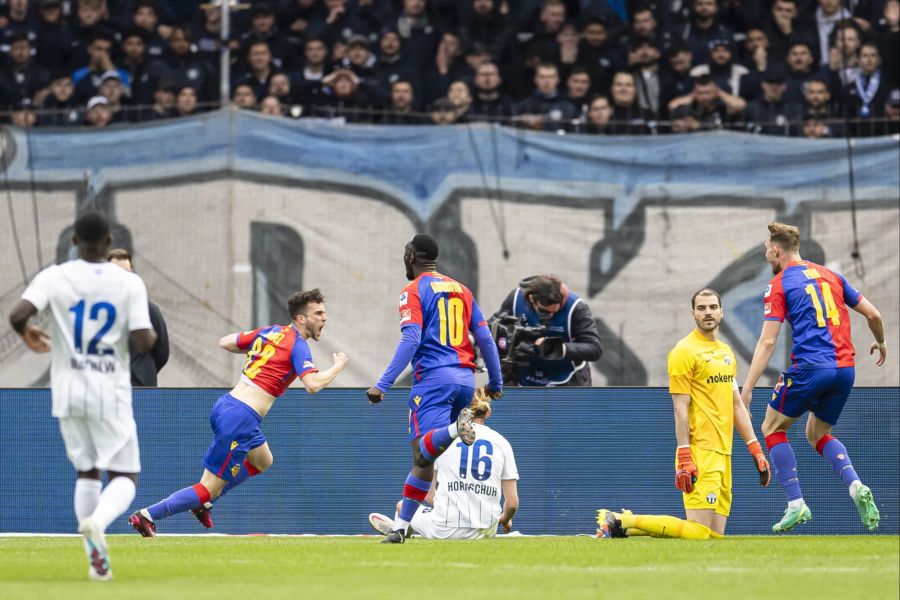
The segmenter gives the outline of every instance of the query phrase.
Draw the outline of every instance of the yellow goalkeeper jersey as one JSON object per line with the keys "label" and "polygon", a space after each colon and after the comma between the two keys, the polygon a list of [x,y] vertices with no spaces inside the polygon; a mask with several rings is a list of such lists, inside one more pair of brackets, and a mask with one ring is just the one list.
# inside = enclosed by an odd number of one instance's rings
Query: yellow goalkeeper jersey
{"label": "yellow goalkeeper jersey", "polygon": [[689,411],[690,445],[704,449],[730,455],[733,441],[734,417],[733,393],[736,387],[736,359],[730,347],[721,341],[712,342],[707,339],[696,329],[680,340],[668,354],[669,394],[688,394],[691,399]]}

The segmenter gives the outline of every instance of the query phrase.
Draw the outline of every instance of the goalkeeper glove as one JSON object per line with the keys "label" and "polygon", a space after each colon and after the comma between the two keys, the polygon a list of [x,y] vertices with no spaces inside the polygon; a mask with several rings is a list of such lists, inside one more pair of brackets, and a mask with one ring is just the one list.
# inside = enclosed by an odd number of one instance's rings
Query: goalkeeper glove
{"label": "goalkeeper glove", "polygon": [[758,441],[755,439],[750,442],[747,445],[748,450],[753,458],[757,469],[759,473],[760,486],[766,487],[770,484],[771,474],[770,466],[762,450]]}
{"label": "goalkeeper glove", "polygon": [[684,493],[688,494],[692,492],[698,475],[697,467],[694,463],[690,447],[688,446],[679,446],[677,449],[677,463],[675,477],[675,487],[679,489]]}

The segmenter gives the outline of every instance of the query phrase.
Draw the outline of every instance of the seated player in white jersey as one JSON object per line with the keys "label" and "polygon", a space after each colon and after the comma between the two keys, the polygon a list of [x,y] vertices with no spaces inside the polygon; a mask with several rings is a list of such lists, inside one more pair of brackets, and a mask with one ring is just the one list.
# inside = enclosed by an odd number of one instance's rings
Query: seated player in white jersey
{"label": "seated player in white jersey", "polygon": [[[519,506],[517,487],[518,473],[513,451],[508,441],[500,434],[484,424],[491,414],[491,400],[483,388],[478,388],[470,406],[474,414],[473,421],[477,439],[470,447],[459,441],[438,458],[435,464],[435,478],[425,500],[432,507],[417,511],[410,524],[411,532],[427,539],[480,539],[495,536],[499,526],[505,534],[511,531],[513,517]],[[382,514],[373,513],[369,515],[369,523],[380,534],[389,535],[394,520]]]}

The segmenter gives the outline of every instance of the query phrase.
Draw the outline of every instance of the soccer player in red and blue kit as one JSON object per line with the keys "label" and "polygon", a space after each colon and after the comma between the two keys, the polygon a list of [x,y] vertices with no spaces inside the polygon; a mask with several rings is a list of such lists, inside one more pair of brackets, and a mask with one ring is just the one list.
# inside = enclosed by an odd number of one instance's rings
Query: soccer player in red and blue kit
{"label": "soccer player in red and blue kit", "polygon": [[742,400],[749,407],[753,388],[770,360],[781,325],[786,318],[791,325],[793,345],[790,368],[781,375],[773,391],[762,427],[772,464],[788,499],[788,506],[781,520],[772,527],[774,533],[782,533],[810,520],[812,515],[803,498],[798,477],[796,458],[785,434],[795,420],[809,410],[806,428],[807,441],[824,457],[847,486],[865,527],[871,531],[877,529],[880,516],[870,489],[861,483],[844,445],[831,434],[854,384],[854,349],[851,339],[849,307],[864,316],[875,339],[869,354],[879,351],[876,366],[884,365],[886,348],[882,318],[878,310],[840,275],[823,266],[802,260],[799,254],[799,231],[796,227],[772,222],[768,227],[769,237],[765,243],[767,260],[775,273],[764,294],[764,324],[742,392]]}
{"label": "soccer player in red and blue kit", "polygon": [[468,407],[474,395],[474,351],[468,335],[472,333],[484,359],[489,375],[486,391],[494,400],[502,396],[502,382],[498,352],[486,322],[470,290],[458,282],[437,272],[438,245],[434,237],[419,233],[405,246],[404,257],[407,279],[412,282],[402,290],[399,302],[402,338],[391,362],[377,384],[367,391],[369,401],[377,404],[411,360],[413,367],[413,382],[409,403],[409,435],[414,464],[405,482],[400,509],[391,532],[381,543],[403,543],[412,518],[429,491],[433,477],[433,463],[458,437],[466,446],[475,442],[472,411]]}
{"label": "soccer player in red and blue kit", "polygon": [[288,309],[291,319],[290,325],[271,325],[246,332],[227,335],[220,340],[220,347],[229,352],[248,354],[240,380],[232,390],[219,398],[212,409],[209,421],[215,435],[203,460],[204,471],[199,482],[174,493],[162,501],[137,511],[129,517],[129,522],[143,537],[154,537],[158,520],[190,510],[205,528],[212,528],[210,509],[213,502],[248,479],[268,469],[273,462],[273,457],[260,426],[261,420],[295,379],[299,378],[308,392],[315,393],[328,386],[347,365],[347,356],[340,352],[333,354],[333,366],[321,372],[315,367],[307,340],[319,340],[327,319],[323,294],[317,289],[293,294],[288,300]]}

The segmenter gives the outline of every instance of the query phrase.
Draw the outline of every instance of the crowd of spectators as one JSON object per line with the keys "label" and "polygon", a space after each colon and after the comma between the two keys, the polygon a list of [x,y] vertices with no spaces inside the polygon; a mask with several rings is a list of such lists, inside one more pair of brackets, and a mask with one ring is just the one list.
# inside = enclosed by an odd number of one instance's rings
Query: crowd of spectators
{"label": "crowd of spectators", "polygon": [[[900,0],[283,0],[276,2],[249,0],[231,9],[230,101],[238,107],[274,116],[339,118],[351,123],[420,124],[496,121],[533,129],[583,133],[644,134],[730,128],[766,134],[819,137],[897,133],[899,120]],[[189,115],[220,106],[221,0],[203,4],[195,0],[0,0],[0,102],[5,120],[19,126],[104,126]]]}

